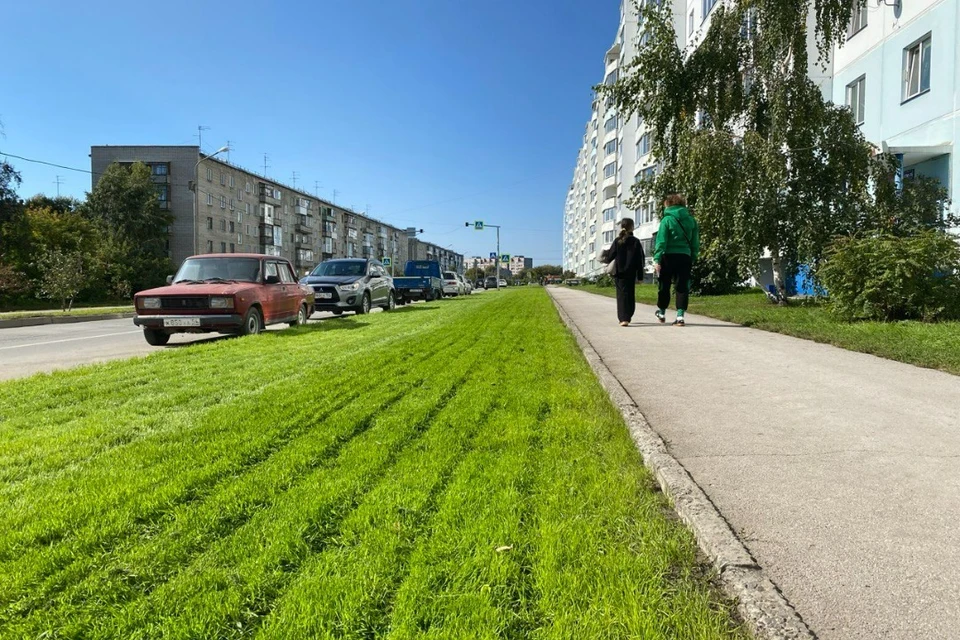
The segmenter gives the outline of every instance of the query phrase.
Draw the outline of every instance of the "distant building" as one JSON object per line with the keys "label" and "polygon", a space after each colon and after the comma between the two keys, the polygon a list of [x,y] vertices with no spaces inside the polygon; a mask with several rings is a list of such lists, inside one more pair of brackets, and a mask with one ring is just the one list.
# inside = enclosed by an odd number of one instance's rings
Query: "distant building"
{"label": "distant building", "polygon": [[[529,269],[533,267],[533,259],[522,256],[511,256],[509,264],[505,266],[501,263],[501,273],[504,275],[511,275],[516,276],[524,270]],[[499,262],[491,257],[484,258],[477,256],[465,259],[465,269],[477,268],[485,270],[495,266]]]}
{"label": "distant building", "polygon": [[139,161],[150,167],[162,206],[174,215],[167,246],[169,255],[177,265],[190,255],[217,252],[257,252],[288,258],[302,275],[323,260],[345,257],[389,258],[400,271],[407,259],[437,259],[443,269],[463,270],[463,255],[407,236],[406,231],[220,159],[207,156],[196,146],[147,146],[91,146],[92,186],[111,163],[130,164]]}

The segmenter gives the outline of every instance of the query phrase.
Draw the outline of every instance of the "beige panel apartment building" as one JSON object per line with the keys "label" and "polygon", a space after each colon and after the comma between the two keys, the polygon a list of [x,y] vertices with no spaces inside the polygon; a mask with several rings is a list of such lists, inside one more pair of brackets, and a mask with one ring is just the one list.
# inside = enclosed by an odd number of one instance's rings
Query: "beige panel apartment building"
{"label": "beige panel apartment building", "polygon": [[198,146],[93,146],[90,154],[93,186],[111,163],[142,162],[149,166],[163,207],[174,215],[167,247],[170,255],[178,266],[187,256],[204,253],[254,252],[285,257],[293,263],[300,274],[304,274],[321,261],[333,258],[356,257],[379,259],[388,258],[401,270],[407,259],[436,259],[445,270],[463,271],[463,256],[447,249],[421,241],[402,229],[319,198],[226,161],[202,154]]}

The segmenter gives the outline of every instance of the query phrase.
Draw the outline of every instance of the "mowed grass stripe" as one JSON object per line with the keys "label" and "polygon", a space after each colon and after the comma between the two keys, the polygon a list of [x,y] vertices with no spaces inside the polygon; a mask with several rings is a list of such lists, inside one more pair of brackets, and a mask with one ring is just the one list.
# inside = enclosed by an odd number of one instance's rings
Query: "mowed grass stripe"
{"label": "mowed grass stripe", "polygon": [[[92,521],[89,531],[90,536],[84,549],[61,545],[57,554],[46,554],[45,563],[33,563],[37,570],[51,566],[56,567],[56,562],[60,557],[74,560],[66,574],[40,588],[33,586],[29,589],[30,595],[27,602],[21,601],[13,610],[21,615],[39,603],[45,603],[50,594],[82,575],[84,567],[102,568],[103,562],[98,556],[107,555],[113,550],[110,546],[110,541],[122,538],[119,532],[108,536],[104,529],[102,520]],[[313,428],[316,416],[307,421],[314,406],[307,398],[293,399],[292,405],[300,404],[305,409],[294,415],[292,424],[283,435],[282,441],[271,441],[269,451],[259,452],[257,460],[247,461],[258,464],[271,455],[283,444],[283,440],[292,439],[297,433]],[[164,512],[141,513],[133,521],[128,517],[120,517],[119,521],[125,525],[145,520],[149,523],[141,526],[145,531],[125,531],[130,537],[128,541],[137,540],[143,537],[159,537],[166,520]],[[132,575],[121,561],[120,566],[107,568],[105,580],[129,589],[136,587],[143,589],[154,582],[150,574],[145,575],[143,570]],[[458,342],[466,342],[468,337],[458,333],[452,339],[439,335],[425,355],[428,361],[448,348],[455,348]],[[377,375],[375,370],[367,369],[352,371],[348,370],[343,372],[346,388],[360,388]],[[365,402],[356,403],[362,408],[352,407],[352,413],[357,414],[354,422],[346,422],[342,428],[347,431],[360,422],[367,421],[371,415],[363,412],[368,409],[375,412],[378,408]],[[316,440],[323,440],[328,446],[331,439],[336,443],[343,434],[335,429],[330,432],[311,432],[308,436]],[[388,366],[409,357],[412,352],[404,348],[381,360],[380,366]],[[199,509],[205,506],[205,501],[200,501],[195,487],[190,496],[189,505]],[[244,468],[238,468],[221,475],[236,484]],[[198,544],[196,531],[185,532],[195,548]],[[237,513],[227,517],[238,525],[242,519]],[[341,396],[329,393],[322,400],[333,401]],[[34,558],[22,558],[22,566],[31,566]],[[301,452],[304,442],[294,442],[290,444]],[[284,475],[276,474],[280,477],[287,475],[295,476],[297,471],[286,470]],[[133,469],[142,468],[143,462],[133,461]],[[10,592],[25,592],[22,584],[19,589],[11,587]],[[409,380],[399,377],[397,381],[400,387]],[[181,505],[174,504],[164,511],[172,511]],[[134,508],[141,506],[141,501],[136,501],[130,506]],[[82,596],[90,590],[80,588],[79,592]],[[229,495],[233,493],[228,485],[225,492]],[[324,410],[322,403],[315,410]],[[333,425],[338,426],[338,420],[334,420]],[[325,376],[330,374],[325,371],[321,374]],[[318,464],[318,460],[314,458],[313,463]],[[339,416],[342,421],[347,416]],[[245,497],[250,498],[251,494],[247,493]],[[347,400],[357,401],[355,397]],[[38,554],[46,553],[43,549]],[[96,550],[91,556],[91,549]],[[18,574],[22,579],[24,574]]]}
{"label": "mowed grass stripe", "polygon": [[[296,358],[312,357],[310,353],[290,353],[287,358],[279,358],[262,349],[246,355],[251,348],[242,341],[230,340],[160,353],[130,364],[130,371],[101,382],[99,395],[72,389],[73,400],[68,402],[58,399],[44,411],[23,412],[20,408],[32,400],[42,407],[49,397],[61,396],[64,392],[56,389],[48,396],[39,397],[35,392],[0,411],[10,413],[10,419],[0,419],[0,434],[10,429],[8,444],[0,453],[0,482],[9,483],[38,474],[55,472],[79,461],[87,462],[97,454],[170,428],[181,412],[189,414],[188,419],[196,419],[195,414],[253,392],[273,393],[284,384],[296,384],[303,371],[292,366]],[[397,335],[388,333],[364,340],[354,327],[367,326],[354,318],[341,318],[299,329],[314,337],[327,331],[342,331],[347,336],[333,353],[318,353],[314,357],[325,366],[336,366],[349,359],[362,343],[364,350],[402,340]],[[237,353],[226,351],[245,365],[224,370],[218,352],[235,345]],[[436,329],[437,321],[418,323],[410,318],[404,331],[418,333]],[[112,365],[95,365],[86,376],[73,375],[80,383],[97,378],[99,373]],[[260,339],[270,340],[298,332],[290,331],[283,334],[268,333]],[[209,354],[199,360],[190,353],[199,349],[210,350]],[[247,367],[262,372],[258,379],[250,381]],[[58,372],[49,376],[37,376],[34,380],[69,375]]]}
{"label": "mowed grass stripe", "polygon": [[[438,416],[419,444],[405,451],[391,474],[382,480],[342,525],[335,544],[311,560],[268,618],[259,637],[272,638],[309,637],[314,638],[347,636],[378,637],[389,627],[393,596],[406,571],[407,559],[416,541],[430,529],[429,523],[453,473],[500,401],[488,393],[491,379],[499,367],[496,359],[482,360],[470,379]],[[516,329],[522,321],[514,317],[509,325],[485,334],[485,341],[498,340],[502,349],[512,349],[516,343]]]}
{"label": "mowed grass stripe", "polygon": [[307,476],[270,507],[255,516],[231,536],[220,541],[169,582],[162,585],[132,607],[118,613],[115,620],[94,620],[94,627],[105,622],[107,630],[119,628],[122,636],[135,636],[148,629],[155,619],[169,620],[164,633],[173,638],[215,637],[233,632],[248,619],[268,613],[274,600],[281,594],[310,555],[322,552],[338,534],[339,526],[379,478],[388,474],[400,451],[421,437],[438,411],[454,397],[478,359],[485,356],[476,345],[469,346],[463,361],[444,368],[433,368],[435,375],[410,388],[400,401],[375,419],[373,426],[348,442],[334,462]]}
{"label": "mowed grass stripe", "polygon": [[[269,453],[256,463],[231,474],[219,491],[204,500],[194,500],[175,509],[166,525],[166,518],[160,519],[161,526],[131,535],[131,542],[143,541],[129,551],[105,549],[102,539],[95,546],[97,553],[83,558],[85,566],[98,568],[98,574],[86,584],[80,584],[59,600],[86,605],[93,594],[98,594],[97,606],[118,602],[130,597],[131,593],[144,594],[174,573],[178,564],[201,550],[214,539],[239,526],[257,511],[269,505],[275,497],[288,489],[298,477],[336,454],[338,448],[369,425],[372,417],[400,398],[400,392],[379,406],[362,403],[355,407],[356,395],[337,402],[332,415],[319,415],[284,435],[283,441],[274,442]],[[345,388],[360,387],[377,373],[373,369],[344,371]],[[467,337],[455,333],[454,338],[444,342],[437,340],[423,362],[430,362],[447,348],[454,348]],[[400,349],[381,359],[379,366],[389,366],[409,357],[410,351]],[[46,584],[46,589],[30,589],[33,603],[46,602],[53,588]],[[409,374],[397,377],[397,387],[418,382]],[[99,559],[100,555],[119,556],[109,562]],[[72,566],[70,574],[76,575],[80,568]],[[337,399],[339,395],[329,394],[326,399]],[[58,580],[58,584],[70,581],[65,577]],[[130,567],[141,567],[134,574]],[[25,603],[17,606],[23,612]],[[318,424],[329,428],[317,429]]]}
{"label": "mowed grass stripe", "polygon": [[[699,564],[692,536],[675,520],[642,464],[626,429],[542,289],[484,294],[365,317],[354,329],[330,331],[308,328],[191,348],[204,356],[153,364],[218,378],[214,358],[231,371],[219,379],[243,383],[230,366],[238,356],[264,363],[274,376],[297,380],[285,393],[303,402],[275,403],[272,412],[261,407],[271,396],[251,377],[247,394],[221,395],[220,407],[191,394],[186,381],[171,388],[187,402],[172,409],[161,393],[154,405],[181,417],[105,451],[92,446],[64,468],[24,478],[10,494],[19,500],[29,494],[57,510],[71,505],[45,495],[54,487],[74,487],[74,500],[97,501],[100,489],[119,501],[73,511],[79,528],[19,548],[33,554],[24,564],[10,555],[0,567],[0,584],[15,588],[6,610],[0,608],[0,637],[119,638],[286,637],[713,638],[745,637]],[[107,470],[129,468],[140,454],[148,474],[169,470],[137,488],[152,497],[145,512],[132,507],[137,495],[91,482],[113,478]],[[356,342],[352,356],[302,373],[304,356],[340,349],[345,334],[370,337]],[[222,420],[219,430],[200,427],[222,408],[261,410],[267,421]],[[240,449],[246,439],[260,443],[225,467],[217,467],[217,456],[235,455],[212,445],[217,436]],[[95,393],[108,394],[83,371],[77,401],[96,411]],[[40,378],[55,388],[61,402],[70,402],[69,375]],[[0,501],[0,521],[41,527],[19,517],[9,501]],[[155,442],[166,439],[176,468],[150,456]],[[88,437],[105,442],[126,432],[93,425]],[[36,564],[52,571],[37,581],[11,577],[9,568],[37,577]],[[0,383],[0,415],[9,415],[11,401]],[[100,518],[113,523],[102,540],[93,533]],[[117,381],[116,368],[144,366],[143,360],[106,367]],[[192,475],[191,465],[216,467],[217,473]],[[72,429],[44,423],[52,437]],[[55,532],[64,514],[52,513],[49,520]],[[193,488],[166,489],[189,477]],[[0,425],[0,454],[7,434]],[[148,516],[122,524],[136,513]]]}

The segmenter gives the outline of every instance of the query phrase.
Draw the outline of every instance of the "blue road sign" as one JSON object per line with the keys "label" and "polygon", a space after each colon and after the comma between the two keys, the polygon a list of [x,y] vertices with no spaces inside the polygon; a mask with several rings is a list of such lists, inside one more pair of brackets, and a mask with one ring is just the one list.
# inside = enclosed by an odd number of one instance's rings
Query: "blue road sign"
{"label": "blue road sign", "polygon": [[500,257],[500,261],[503,263],[509,263],[510,259],[510,254],[504,254]]}
{"label": "blue road sign", "polygon": [[497,254],[496,252],[492,252],[489,254],[489,258],[493,260],[496,260],[497,258]]}
{"label": "blue road sign", "polygon": [[384,257],[381,261],[382,265],[388,267],[392,265],[392,259],[389,257]]}
{"label": "blue road sign", "polygon": [[482,230],[484,229],[484,225],[483,221],[475,221],[474,226],[475,224],[475,230]]}

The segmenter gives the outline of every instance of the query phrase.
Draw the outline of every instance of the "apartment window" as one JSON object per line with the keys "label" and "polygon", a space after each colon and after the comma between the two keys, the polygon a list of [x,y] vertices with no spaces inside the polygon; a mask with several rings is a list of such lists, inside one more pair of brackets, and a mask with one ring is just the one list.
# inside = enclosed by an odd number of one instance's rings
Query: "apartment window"
{"label": "apartment window", "polygon": [[606,222],[614,221],[616,217],[616,208],[611,207],[603,211],[603,221]]}
{"label": "apartment window", "polygon": [[605,132],[610,132],[616,130],[618,124],[617,117],[613,116],[606,120],[605,125]]}
{"label": "apartment window", "polygon": [[213,241],[209,240],[207,242],[207,253],[212,253],[213,251]]}
{"label": "apartment window", "polygon": [[169,185],[163,184],[158,186],[158,197],[161,202],[167,202],[169,198]]}
{"label": "apartment window", "polygon": [[865,99],[865,76],[862,76],[846,86],[846,105],[850,108],[856,124],[861,125],[864,121]]}
{"label": "apartment window", "polygon": [[618,71],[614,70],[607,75],[605,79],[604,84],[608,86],[613,85],[618,79]]}
{"label": "apartment window", "polygon": [[688,18],[688,40],[694,32],[695,26],[695,8],[691,8]]}
{"label": "apartment window", "polygon": [[221,232],[225,232],[226,230],[226,221],[224,220],[220,220],[220,230]]}
{"label": "apartment window", "polygon": [[233,188],[235,187],[235,179],[234,175],[231,174],[229,178],[230,187]]}
{"label": "apartment window", "polygon": [[593,253],[595,250],[595,242],[590,242],[588,246],[588,251],[589,253]]}
{"label": "apartment window", "polygon": [[611,155],[617,151],[617,140],[615,139],[607,143],[604,148],[605,155]]}
{"label": "apartment window", "polygon": [[231,253],[235,253],[235,247],[234,243],[230,243],[229,248],[229,252]]}
{"label": "apartment window", "polygon": [[642,157],[646,155],[650,152],[650,134],[646,133],[638,140],[637,145],[637,156],[638,158]]}
{"label": "apartment window", "polygon": [[248,180],[245,185],[245,192],[249,194],[250,193],[252,192],[252,186],[250,182]]}
{"label": "apartment window", "polygon": [[243,197],[244,191],[240,189],[238,189],[237,192],[237,199],[242,202],[243,201]]}
{"label": "apartment window", "polygon": [[859,0],[854,6],[851,15],[851,19],[848,28],[848,38],[852,37],[858,33],[868,25],[868,12],[865,3],[861,3]]}
{"label": "apartment window", "polygon": [[604,244],[608,244],[612,243],[616,235],[616,231],[608,231],[603,233],[603,240]]}
{"label": "apartment window", "polygon": [[243,245],[243,234],[238,233],[237,236],[237,244],[241,246]]}
{"label": "apartment window", "polygon": [[235,232],[235,223],[232,221],[228,223],[229,231],[231,234]]}
{"label": "apartment window", "polygon": [[596,231],[596,226],[595,224],[591,224],[589,230],[589,235],[594,235]]}
{"label": "apartment window", "polygon": [[251,225],[246,225],[246,234],[249,235],[253,235],[253,231],[252,230]]}
{"label": "apartment window", "polygon": [[213,195],[211,194],[207,194],[207,204],[211,206],[213,205]]}
{"label": "apartment window", "polygon": [[151,170],[153,175],[160,176],[164,176],[168,175],[168,165],[165,163],[159,163],[151,166]]}
{"label": "apartment window", "polygon": [[208,216],[207,221],[207,227],[208,231],[213,229],[213,218]]}
{"label": "apartment window", "polygon": [[930,73],[931,37],[928,33],[924,38],[904,50],[904,66],[903,75],[904,79],[903,92],[903,101],[907,100],[930,90]]}
{"label": "apartment window", "polygon": [[604,178],[608,178],[613,177],[616,173],[616,162],[608,163],[604,168]]}
{"label": "apartment window", "polygon": [[221,242],[220,245],[220,252],[222,253],[226,253],[227,247],[226,242]]}
{"label": "apartment window", "polygon": [[596,190],[591,190],[590,196],[590,200],[591,202],[596,199]]}
{"label": "apartment window", "polygon": [[207,166],[206,172],[208,181],[212,181],[213,179],[213,172],[212,168],[208,167]]}
{"label": "apartment window", "polygon": [[220,205],[221,209],[226,209],[227,203],[225,195],[221,195],[220,198]]}
{"label": "apartment window", "polygon": [[235,209],[235,203],[234,199],[231,198],[229,202],[229,209],[232,211],[236,210]]}
{"label": "apartment window", "polygon": [[221,185],[225,186],[226,184],[226,176],[221,170],[220,175],[220,181]]}
{"label": "apartment window", "polygon": [[705,21],[713,7],[716,5],[718,0],[702,0],[702,19]]}

